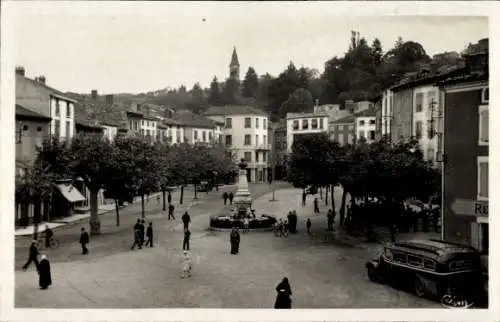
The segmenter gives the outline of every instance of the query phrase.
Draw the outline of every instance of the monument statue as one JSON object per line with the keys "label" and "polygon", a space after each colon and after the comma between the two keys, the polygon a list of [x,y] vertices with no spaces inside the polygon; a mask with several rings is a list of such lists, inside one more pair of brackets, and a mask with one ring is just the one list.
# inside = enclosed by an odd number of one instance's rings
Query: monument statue
{"label": "monument statue", "polygon": [[238,164],[239,170],[237,185],[237,190],[235,194],[233,202],[235,211],[235,215],[236,219],[244,218],[249,212],[251,208],[252,203],[252,199],[251,194],[248,188],[247,171],[247,163],[243,157]]}

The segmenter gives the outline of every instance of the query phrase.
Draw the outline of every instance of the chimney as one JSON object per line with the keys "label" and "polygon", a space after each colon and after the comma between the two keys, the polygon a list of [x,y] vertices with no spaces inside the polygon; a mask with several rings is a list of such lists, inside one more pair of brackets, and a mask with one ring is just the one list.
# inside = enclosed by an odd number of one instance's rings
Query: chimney
{"label": "chimney", "polygon": [[21,66],[19,66],[15,68],[15,71],[16,75],[26,76],[25,75],[25,68]]}
{"label": "chimney", "polygon": [[113,105],[114,97],[114,95],[112,94],[108,94],[107,96],[106,94],[105,100],[107,105]]}
{"label": "chimney", "polygon": [[40,76],[37,78],[36,77],[36,81],[37,81],[42,84],[46,84],[46,80],[45,76],[42,75]]}
{"label": "chimney", "polygon": [[98,95],[98,91],[94,89],[95,90],[91,90],[91,98],[93,99],[97,99]]}

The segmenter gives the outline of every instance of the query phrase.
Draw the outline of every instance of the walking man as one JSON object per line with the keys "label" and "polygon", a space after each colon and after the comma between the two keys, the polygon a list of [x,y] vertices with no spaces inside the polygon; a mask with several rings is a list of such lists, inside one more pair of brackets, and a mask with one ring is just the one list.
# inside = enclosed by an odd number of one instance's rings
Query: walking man
{"label": "walking man", "polygon": [[227,201],[229,197],[229,196],[227,192],[224,192],[222,196],[222,197],[224,201],[224,206],[228,205],[227,204]]}
{"label": "walking man", "polygon": [[249,229],[249,218],[247,217],[245,217],[243,222],[244,224],[244,232],[247,233],[248,233]]}
{"label": "walking man", "polygon": [[87,245],[89,242],[89,235],[86,231],[82,226],[81,231],[80,242],[82,249],[82,254],[84,255],[88,254],[88,250]]}
{"label": "walking man", "polygon": [[184,224],[184,229],[185,231],[188,230],[189,223],[191,222],[190,217],[187,211],[183,214],[182,218],[183,226]]}
{"label": "walking man", "polygon": [[190,247],[189,249],[190,234],[191,234],[189,230],[187,228],[184,233],[183,246],[183,250],[185,250],[189,251]]}
{"label": "walking man", "polygon": [[44,233],[45,237],[45,247],[48,248],[51,246],[51,239],[52,239],[54,235],[52,230],[50,229],[48,225],[46,225],[46,228]]}
{"label": "walking man", "polygon": [[168,209],[168,220],[170,220],[171,216],[173,220],[175,220],[174,211],[175,208],[174,205],[170,203]]}
{"label": "walking man", "polygon": [[28,260],[24,266],[21,268],[24,270],[26,270],[31,263],[32,262],[36,263],[35,264],[35,266],[38,270],[39,263],[37,257],[39,254],[39,252],[37,246],[37,242],[34,240],[33,240],[30,246],[29,252],[29,256]]}
{"label": "walking man", "polygon": [[318,198],[315,198],[314,201],[314,212],[316,215],[320,213],[319,209]]}
{"label": "walking man", "polygon": [[231,253],[232,254],[238,254],[239,252],[240,235],[237,228],[235,227],[234,227],[230,235]]}
{"label": "walking man", "polygon": [[302,206],[305,206],[306,204],[307,195],[305,190],[303,190],[302,195]]}
{"label": "walking man", "polygon": [[139,222],[134,225],[134,239],[133,244],[131,248],[131,250],[134,250],[136,246],[140,249],[142,249],[141,240],[141,235],[140,230],[139,228],[140,224]]}
{"label": "walking man", "polygon": [[230,192],[228,196],[228,198],[231,206],[233,203],[234,196],[232,192]]}
{"label": "walking man", "polygon": [[148,227],[147,228],[146,233],[147,239],[145,247],[148,247],[148,244],[152,249],[153,245],[153,231],[152,222],[150,222]]}

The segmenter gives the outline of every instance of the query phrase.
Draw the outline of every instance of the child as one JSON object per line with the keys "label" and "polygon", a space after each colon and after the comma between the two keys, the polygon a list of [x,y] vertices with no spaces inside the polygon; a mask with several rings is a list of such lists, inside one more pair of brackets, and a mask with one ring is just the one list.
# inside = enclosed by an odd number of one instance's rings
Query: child
{"label": "child", "polygon": [[309,217],[306,222],[306,224],[307,234],[311,234],[311,226],[312,224]]}
{"label": "child", "polygon": [[184,251],[183,253],[182,264],[182,273],[181,277],[182,279],[191,277],[192,262],[191,257],[188,251]]}

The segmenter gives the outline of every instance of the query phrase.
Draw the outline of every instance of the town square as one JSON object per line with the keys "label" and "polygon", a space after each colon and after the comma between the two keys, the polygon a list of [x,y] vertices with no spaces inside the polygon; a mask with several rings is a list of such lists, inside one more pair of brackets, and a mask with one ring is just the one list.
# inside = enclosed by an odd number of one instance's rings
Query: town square
{"label": "town square", "polygon": [[[488,17],[474,16],[437,18],[433,16],[336,18],[333,30],[322,28],[332,22],[327,13],[302,13],[303,26],[289,16],[250,3],[248,9],[267,23],[258,24],[238,6],[227,5],[227,16],[204,5],[182,7],[161,3],[157,12],[85,15],[64,4],[50,17],[25,6],[9,4],[18,54],[9,59],[13,96],[13,163],[15,167],[11,214],[14,244],[14,305],[16,309],[156,309],[177,308],[266,309],[487,309],[491,306],[489,203],[489,40]],[[44,51],[46,41],[54,45]]]}

